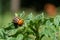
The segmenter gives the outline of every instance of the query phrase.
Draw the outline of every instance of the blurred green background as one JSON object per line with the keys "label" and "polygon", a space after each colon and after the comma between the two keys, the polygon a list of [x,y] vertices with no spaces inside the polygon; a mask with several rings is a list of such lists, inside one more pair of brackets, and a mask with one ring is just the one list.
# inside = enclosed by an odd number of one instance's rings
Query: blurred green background
{"label": "blurred green background", "polygon": [[11,23],[11,14],[9,10],[10,10],[10,1],[8,0],[0,0],[0,26],[2,26],[8,24],[10,21]]}

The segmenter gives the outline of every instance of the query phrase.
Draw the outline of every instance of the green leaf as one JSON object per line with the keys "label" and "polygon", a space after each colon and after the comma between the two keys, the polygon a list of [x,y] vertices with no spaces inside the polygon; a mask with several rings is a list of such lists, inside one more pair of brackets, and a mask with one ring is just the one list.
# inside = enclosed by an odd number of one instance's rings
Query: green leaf
{"label": "green leaf", "polygon": [[35,40],[36,36],[35,36],[31,34],[30,33],[29,38],[32,38],[30,39]]}
{"label": "green leaf", "polygon": [[7,30],[5,33],[9,36],[14,35],[18,32],[17,31],[16,29],[11,29],[13,30]]}
{"label": "green leaf", "polygon": [[7,40],[16,40],[16,38],[12,37],[8,37]]}
{"label": "green leaf", "polygon": [[34,17],[32,13],[31,13],[25,18],[28,20],[32,20]]}
{"label": "green leaf", "polygon": [[60,18],[60,16],[56,16],[54,19],[54,24],[57,26],[59,26]]}
{"label": "green leaf", "polygon": [[9,23],[6,25],[2,27],[6,29],[8,29],[6,30],[12,29],[16,28],[15,27],[13,23],[11,23],[13,22]]}
{"label": "green leaf", "polygon": [[1,40],[6,40],[4,39],[0,39]]}
{"label": "green leaf", "polygon": [[50,20],[47,20],[46,22],[46,26],[51,27],[52,23],[51,24]]}
{"label": "green leaf", "polygon": [[53,40],[49,37],[45,36],[40,40]]}
{"label": "green leaf", "polygon": [[27,37],[23,40],[33,40],[31,38]]}
{"label": "green leaf", "polygon": [[20,14],[20,18],[25,18],[25,12],[24,11]]}
{"label": "green leaf", "polygon": [[5,38],[5,37],[4,33],[5,31],[2,27],[0,30],[0,38]]}
{"label": "green leaf", "polygon": [[17,35],[17,36],[16,40],[23,40],[24,36],[21,34]]}
{"label": "green leaf", "polygon": [[44,22],[45,17],[43,12],[40,16],[41,16],[41,21]]}

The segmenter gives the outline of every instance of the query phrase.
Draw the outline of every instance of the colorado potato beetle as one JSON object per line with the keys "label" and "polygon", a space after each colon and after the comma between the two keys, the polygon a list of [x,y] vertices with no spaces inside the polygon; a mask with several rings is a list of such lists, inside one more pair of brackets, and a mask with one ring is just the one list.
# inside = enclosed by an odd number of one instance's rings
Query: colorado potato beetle
{"label": "colorado potato beetle", "polygon": [[14,23],[18,25],[23,25],[24,21],[21,19],[17,17],[16,16],[13,20],[13,24]]}

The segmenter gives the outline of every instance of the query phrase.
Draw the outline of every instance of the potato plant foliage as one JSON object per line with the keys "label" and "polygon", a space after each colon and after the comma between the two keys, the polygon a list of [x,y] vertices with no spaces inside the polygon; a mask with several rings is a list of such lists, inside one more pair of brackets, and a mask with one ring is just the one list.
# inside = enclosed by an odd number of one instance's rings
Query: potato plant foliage
{"label": "potato plant foliage", "polygon": [[0,30],[0,40],[60,40],[60,15],[57,15],[57,16],[53,18],[46,17],[45,18],[44,13],[34,16],[32,13],[26,16],[24,13],[19,13],[21,14],[18,14],[20,18],[24,20],[24,24],[21,26],[17,26],[17,28],[15,28],[14,24],[12,22],[10,23],[6,26],[1,27]]}

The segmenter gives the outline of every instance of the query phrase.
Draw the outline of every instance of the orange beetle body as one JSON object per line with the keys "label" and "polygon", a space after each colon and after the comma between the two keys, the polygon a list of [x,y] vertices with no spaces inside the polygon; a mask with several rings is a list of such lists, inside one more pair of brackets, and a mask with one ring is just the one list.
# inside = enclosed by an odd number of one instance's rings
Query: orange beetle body
{"label": "orange beetle body", "polygon": [[24,21],[21,19],[20,20],[19,19],[17,23],[19,24],[17,25],[22,25]]}

